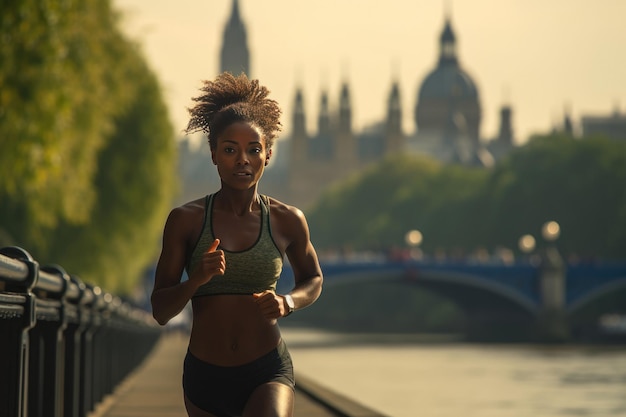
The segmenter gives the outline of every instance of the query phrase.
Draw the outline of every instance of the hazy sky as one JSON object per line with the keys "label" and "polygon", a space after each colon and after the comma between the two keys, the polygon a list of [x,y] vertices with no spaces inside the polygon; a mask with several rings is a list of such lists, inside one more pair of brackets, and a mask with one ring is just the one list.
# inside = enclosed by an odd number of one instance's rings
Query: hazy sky
{"label": "hazy sky", "polygon": [[[291,112],[296,86],[303,87],[309,129],[315,130],[321,91],[327,89],[331,107],[337,106],[342,80],[348,80],[352,95],[354,128],[358,130],[385,117],[387,99],[393,79],[397,79],[401,88],[405,132],[415,131],[413,116],[418,89],[425,76],[434,69],[438,56],[438,41],[448,9],[457,38],[457,51],[461,64],[478,86],[483,114],[481,134],[485,139],[495,136],[498,130],[500,105],[512,104],[515,139],[523,143],[531,133],[546,131],[561,121],[566,107],[577,124],[581,115],[606,115],[618,108],[626,114],[626,0],[315,0],[240,0],[241,15],[246,25],[251,56],[251,75],[267,86],[283,108],[284,137],[291,132]],[[123,28],[142,44],[144,52],[165,89],[171,116],[177,131],[183,130],[188,119],[186,108],[192,104],[191,97],[197,95],[201,80],[214,78],[219,69],[219,56],[224,27],[231,10],[232,0],[114,0],[114,6],[124,14]]]}

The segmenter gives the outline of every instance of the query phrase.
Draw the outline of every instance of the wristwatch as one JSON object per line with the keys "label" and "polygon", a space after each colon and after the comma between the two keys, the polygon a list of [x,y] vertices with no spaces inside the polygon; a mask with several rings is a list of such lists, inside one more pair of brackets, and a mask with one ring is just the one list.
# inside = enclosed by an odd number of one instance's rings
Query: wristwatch
{"label": "wristwatch", "polygon": [[283,296],[287,305],[288,309],[287,313],[284,317],[288,316],[295,311],[295,305],[292,296],[288,294],[287,294]]}

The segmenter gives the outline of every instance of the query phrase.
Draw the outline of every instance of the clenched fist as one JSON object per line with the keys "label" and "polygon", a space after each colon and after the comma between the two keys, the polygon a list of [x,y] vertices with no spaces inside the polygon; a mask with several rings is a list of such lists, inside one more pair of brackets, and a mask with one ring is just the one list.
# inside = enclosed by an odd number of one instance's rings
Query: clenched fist
{"label": "clenched fist", "polygon": [[254,293],[253,296],[256,302],[265,318],[270,319],[276,319],[287,315],[284,298],[282,295],[278,295],[273,291],[267,290],[260,293]]}
{"label": "clenched fist", "polygon": [[190,277],[190,280],[192,280],[199,285],[207,284],[214,276],[224,274],[226,267],[226,263],[224,253],[222,250],[216,250],[220,243],[220,239],[216,239],[202,256],[201,260]]}

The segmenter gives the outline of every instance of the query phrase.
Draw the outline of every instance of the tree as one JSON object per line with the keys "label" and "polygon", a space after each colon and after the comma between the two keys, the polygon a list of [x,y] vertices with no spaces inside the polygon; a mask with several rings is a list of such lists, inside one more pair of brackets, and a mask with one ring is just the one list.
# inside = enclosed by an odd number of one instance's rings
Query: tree
{"label": "tree", "polygon": [[57,229],[52,241],[57,243],[50,254],[50,258],[62,260],[74,271],[82,271],[86,276],[108,289],[126,293],[133,289],[146,267],[155,260],[159,239],[167,212],[170,208],[177,181],[175,166],[176,150],[172,130],[156,79],[136,53],[129,48],[129,61],[125,80],[133,80],[126,86],[134,92],[133,100],[114,121],[113,133],[98,158],[98,169],[95,179],[95,187],[98,197],[88,225],[79,227],[65,222]]}
{"label": "tree", "polygon": [[96,158],[112,127],[110,121],[125,97],[126,90],[111,88],[112,82],[120,77],[120,69],[113,62],[120,36],[115,30],[114,20],[107,1],[78,1],[74,2],[26,0],[3,2],[0,18],[0,33],[3,39],[0,45],[0,134],[0,211],[3,229],[15,239],[36,250],[47,246],[45,234],[56,226],[60,219],[79,224],[87,222],[95,197],[92,183],[97,165]]}
{"label": "tree", "polygon": [[500,242],[513,247],[520,236],[527,233],[538,235],[541,224],[553,219],[559,223],[563,232],[558,242],[564,253],[586,257],[626,257],[626,224],[624,216],[626,200],[626,146],[621,143],[598,137],[578,140],[567,136],[536,136],[525,146],[515,152],[503,163],[499,165],[490,177],[485,187],[485,198],[489,200],[491,242]]}
{"label": "tree", "polygon": [[147,66],[138,48],[121,34],[109,0],[27,0],[3,2],[0,8],[0,63],[0,229],[5,241],[24,247],[40,261],[57,263],[89,282],[105,286],[107,290],[128,290],[139,277],[139,273],[154,256],[156,241],[174,189],[175,178],[174,169],[175,154],[174,137],[156,79]]}
{"label": "tree", "polygon": [[464,213],[465,202],[481,184],[485,173],[478,170],[443,165],[433,160],[414,155],[393,155],[348,182],[338,184],[323,195],[318,204],[308,216],[317,246],[334,248],[345,246],[357,249],[375,249],[403,245],[406,232],[418,228],[426,237],[425,244],[431,248],[438,244],[444,244],[463,234],[463,228],[473,225]]}
{"label": "tree", "polygon": [[414,156],[393,156],[346,182],[337,185],[326,193],[309,215],[314,242],[321,249],[347,247],[359,249],[403,245],[404,234],[411,229],[419,229],[424,237],[423,249],[431,252],[440,248],[466,255],[481,247],[492,251],[500,246],[516,250],[518,239],[525,234],[534,234],[540,245],[539,230],[544,222],[554,220],[561,224],[562,235],[558,243],[565,255],[625,259],[626,253],[626,144],[601,138],[574,139],[567,136],[551,135],[532,139],[528,144],[514,151],[491,170],[441,164]]}

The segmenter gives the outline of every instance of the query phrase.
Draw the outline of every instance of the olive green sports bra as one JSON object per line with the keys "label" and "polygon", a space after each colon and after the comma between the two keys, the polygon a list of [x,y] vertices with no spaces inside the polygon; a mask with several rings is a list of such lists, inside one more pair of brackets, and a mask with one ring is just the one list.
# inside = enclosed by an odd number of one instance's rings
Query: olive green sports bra
{"label": "olive green sports bra", "polygon": [[[226,269],[224,275],[216,275],[207,283],[198,288],[194,296],[226,294],[250,294],[264,291],[269,289],[274,290],[281,273],[283,265],[283,258],[271,235],[269,203],[267,196],[260,195],[261,226],[258,238],[254,245],[248,249],[241,251],[230,251],[224,250],[226,261]],[[206,196],[205,203],[205,214],[203,228],[186,268],[189,276],[201,259],[204,252],[208,249],[215,239],[212,223],[212,217],[214,194]]]}

